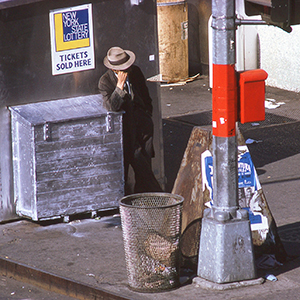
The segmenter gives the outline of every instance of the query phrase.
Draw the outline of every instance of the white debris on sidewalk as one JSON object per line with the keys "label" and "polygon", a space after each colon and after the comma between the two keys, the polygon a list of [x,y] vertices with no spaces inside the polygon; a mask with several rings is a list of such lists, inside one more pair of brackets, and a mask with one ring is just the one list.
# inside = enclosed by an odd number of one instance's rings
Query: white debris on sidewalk
{"label": "white debris on sidewalk", "polygon": [[265,108],[270,109],[275,109],[279,107],[284,104],[286,103],[284,102],[276,102],[276,100],[274,99],[269,98],[265,99]]}

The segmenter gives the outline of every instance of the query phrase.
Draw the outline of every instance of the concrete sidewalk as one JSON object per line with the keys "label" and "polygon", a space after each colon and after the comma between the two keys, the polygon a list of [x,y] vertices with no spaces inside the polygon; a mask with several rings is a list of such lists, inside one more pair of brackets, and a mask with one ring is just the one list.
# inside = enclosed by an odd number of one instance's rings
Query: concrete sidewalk
{"label": "concrete sidewalk", "polygon": [[[53,276],[113,293],[116,298],[120,296],[126,299],[211,299],[298,299],[300,291],[300,219],[298,211],[299,207],[300,181],[299,165],[300,159],[300,98],[298,94],[268,87],[266,97],[285,103],[274,109],[267,110],[266,121],[254,125],[247,124],[240,127],[245,139],[249,138],[259,141],[248,146],[271,211],[277,224],[281,239],[291,259],[278,269],[266,271],[278,277],[276,282],[266,281],[264,284],[223,291],[207,290],[190,283],[195,274],[191,272],[183,275],[190,275],[180,278],[186,283],[176,290],[150,294],[134,292],[128,288],[120,218],[117,212],[95,219],[80,219],[65,223],[37,223],[26,220],[21,220],[0,225],[0,259],[39,270]],[[211,121],[211,96],[208,86],[208,77],[203,77],[184,86],[171,86],[161,87],[164,136],[165,166],[167,180],[166,191],[171,191],[191,131],[194,126],[210,127]],[[51,292],[2,276],[0,287],[0,299],[30,299],[34,300],[47,299],[72,299],[70,297]],[[5,274],[5,267],[0,271]],[[109,299],[107,295],[101,299]]]}

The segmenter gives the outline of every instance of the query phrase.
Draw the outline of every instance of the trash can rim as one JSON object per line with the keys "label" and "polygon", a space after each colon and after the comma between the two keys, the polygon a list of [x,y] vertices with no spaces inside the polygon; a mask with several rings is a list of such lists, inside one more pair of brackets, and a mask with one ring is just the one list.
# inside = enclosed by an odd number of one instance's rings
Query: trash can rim
{"label": "trash can rim", "polygon": [[[171,207],[176,206],[183,203],[184,199],[181,195],[169,193],[159,192],[148,192],[146,193],[139,193],[128,195],[122,198],[119,202],[120,206],[128,207],[132,208],[141,209],[162,209]],[[158,196],[165,197],[172,197],[178,199],[178,201],[177,203],[159,206],[136,206],[124,203],[126,200],[134,198],[135,199],[141,197],[139,198],[146,197],[160,197]]]}

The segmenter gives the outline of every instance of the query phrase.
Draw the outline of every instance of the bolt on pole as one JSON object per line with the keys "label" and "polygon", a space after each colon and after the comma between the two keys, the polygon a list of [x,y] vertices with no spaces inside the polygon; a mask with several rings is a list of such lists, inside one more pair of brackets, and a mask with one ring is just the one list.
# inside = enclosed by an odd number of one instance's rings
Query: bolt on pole
{"label": "bolt on pole", "polygon": [[198,276],[217,283],[225,283],[252,279],[256,277],[250,224],[247,211],[239,208],[238,203],[238,183],[236,127],[237,117],[237,83],[235,67],[235,0],[212,0],[213,60],[213,88],[212,92],[213,112],[212,120],[213,134],[213,208],[204,210],[200,241],[198,268]]}

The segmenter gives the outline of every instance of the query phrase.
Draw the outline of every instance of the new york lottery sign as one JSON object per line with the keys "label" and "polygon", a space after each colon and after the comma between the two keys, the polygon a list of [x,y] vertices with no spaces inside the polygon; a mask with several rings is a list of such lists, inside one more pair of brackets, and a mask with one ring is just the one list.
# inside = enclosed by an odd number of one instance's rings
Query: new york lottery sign
{"label": "new york lottery sign", "polygon": [[93,35],[92,12],[92,8],[91,4],[87,4],[74,7],[61,9],[50,11],[50,29],[52,64],[52,74],[57,75],[92,69],[95,67],[94,50]]}

